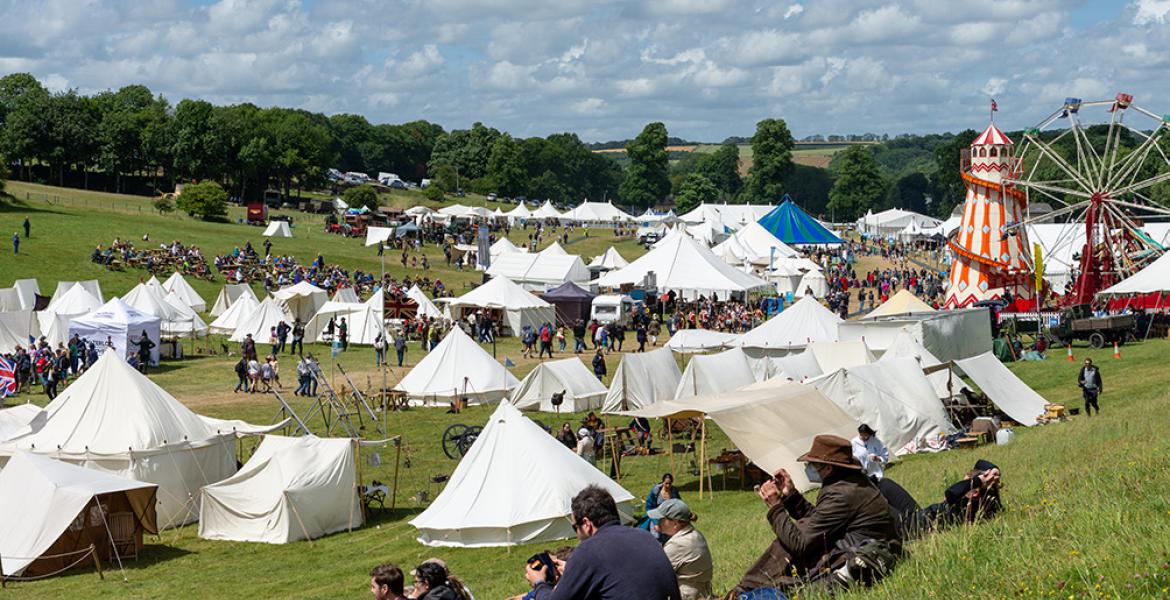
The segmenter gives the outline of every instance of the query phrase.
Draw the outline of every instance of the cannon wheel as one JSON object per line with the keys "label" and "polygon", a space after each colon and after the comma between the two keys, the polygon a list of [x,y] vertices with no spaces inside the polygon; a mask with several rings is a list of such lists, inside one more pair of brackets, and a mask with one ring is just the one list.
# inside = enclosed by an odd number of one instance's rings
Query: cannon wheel
{"label": "cannon wheel", "polygon": [[472,426],[467,428],[459,440],[458,444],[458,448],[460,456],[464,455],[468,452],[482,430],[482,426]]}
{"label": "cannon wheel", "polygon": [[444,432],[442,436],[442,447],[444,452],[449,459],[456,459],[462,456],[463,452],[460,449],[461,441],[469,427],[463,424],[455,424],[448,427]]}

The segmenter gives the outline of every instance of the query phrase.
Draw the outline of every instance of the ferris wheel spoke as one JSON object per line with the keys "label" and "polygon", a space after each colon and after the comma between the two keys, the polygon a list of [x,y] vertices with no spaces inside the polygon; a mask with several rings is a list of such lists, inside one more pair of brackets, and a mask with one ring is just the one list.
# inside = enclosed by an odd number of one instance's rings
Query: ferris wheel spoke
{"label": "ferris wheel spoke", "polygon": [[[1097,181],[1097,188],[1100,189],[1104,187],[1104,178],[1105,172],[1112,169],[1113,160],[1116,156],[1115,131],[1119,110],[1113,110],[1110,114],[1109,124],[1105,140],[1105,145],[1101,154],[1103,168],[1099,174]],[[1113,152],[1111,155],[1111,145]]]}
{"label": "ferris wheel spoke", "polygon": [[1113,191],[1112,194],[1119,195],[1130,193],[1153,186],[1165,181],[1170,181],[1170,172],[1165,172],[1158,175]]}
{"label": "ferris wheel spoke", "polygon": [[1110,201],[1114,204],[1165,216],[1170,216],[1170,209],[1165,208],[1142,196],[1142,198],[1152,203],[1149,205],[1144,205],[1126,201],[1116,200]]}
{"label": "ferris wheel spoke", "polygon": [[1118,167],[1106,183],[1105,189],[1112,189],[1128,178],[1131,185],[1140,173],[1140,169],[1145,163],[1157,141],[1156,136],[1148,136],[1143,142],[1128,155],[1124,157]]}
{"label": "ferris wheel spoke", "polygon": [[1069,131],[1071,131],[1076,142],[1079,156],[1083,156],[1082,163],[1085,168],[1087,179],[1092,180],[1096,180],[1099,176],[1102,165],[1101,157],[1097,154],[1096,150],[1089,141],[1083,127],[1077,115],[1070,113],[1069,117],[1070,123]]}
{"label": "ferris wheel spoke", "polygon": [[[1045,184],[1041,183],[1024,181],[1018,181],[1013,183],[1018,187],[1023,187],[1052,193],[1053,194],[1065,194],[1082,198],[1087,199],[1091,198],[1091,194],[1081,190],[1059,186]],[[1061,204],[1067,204],[1070,202],[1060,199]]]}
{"label": "ferris wheel spoke", "polygon": [[1091,187],[1081,174],[1061,156],[1045,143],[1041,141],[1031,134],[1026,134],[1040,152],[1046,156],[1064,172],[1066,176],[1076,181],[1086,195],[1093,193]]}

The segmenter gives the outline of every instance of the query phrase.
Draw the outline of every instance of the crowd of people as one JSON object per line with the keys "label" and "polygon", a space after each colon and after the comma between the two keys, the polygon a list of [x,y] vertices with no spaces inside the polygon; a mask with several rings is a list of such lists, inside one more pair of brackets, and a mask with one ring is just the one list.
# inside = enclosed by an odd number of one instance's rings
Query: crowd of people
{"label": "crowd of people", "polygon": [[[90,261],[111,268],[139,267],[154,275],[164,274],[178,271],[185,275],[208,280],[212,279],[213,275],[199,247],[194,245],[185,245],[176,239],[169,244],[160,244],[158,248],[137,248],[132,241],[115,238],[108,248],[98,244],[91,254]],[[150,242],[149,234],[145,234],[142,239],[144,245]]]}
{"label": "crowd of people", "polygon": [[[54,349],[44,337],[25,345],[19,344],[10,352],[0,356],[11,365],[16,386],[16,393],[30,393],[36,385],[51,401],[72,380],[91,368],[102,352],[115,347],[111,337],[99,343],[74,333],[66,343],[60,343]],[[150,363],[153,349],[157,344],[143,331],[140,336],[128,340],[132,347],[127,350],[129,364],[145,374]]]}

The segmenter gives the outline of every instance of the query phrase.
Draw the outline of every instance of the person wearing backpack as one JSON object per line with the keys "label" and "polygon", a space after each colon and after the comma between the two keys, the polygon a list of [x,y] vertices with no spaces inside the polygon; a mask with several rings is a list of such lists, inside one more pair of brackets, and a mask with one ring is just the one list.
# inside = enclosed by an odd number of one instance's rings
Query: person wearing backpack
{"label": "person wearing backpack", "polygon": [[540,327],[540,343],[539,358],[543,358],[546,352],[547,352],[549,359],[553,358],[552,345],[552,340],[553,334],[551,326],[547,321]]}

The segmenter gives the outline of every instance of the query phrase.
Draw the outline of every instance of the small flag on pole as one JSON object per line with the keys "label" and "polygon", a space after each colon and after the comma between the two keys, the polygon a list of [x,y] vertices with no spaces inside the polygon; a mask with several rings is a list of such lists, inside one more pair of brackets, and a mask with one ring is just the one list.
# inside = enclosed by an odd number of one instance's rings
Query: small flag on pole
{"label": "small flag on pole", "polygon": [[998,107],[997,103],[993,97],[990,101],[991,105],[991,111],[995,113],[998,109]]}

